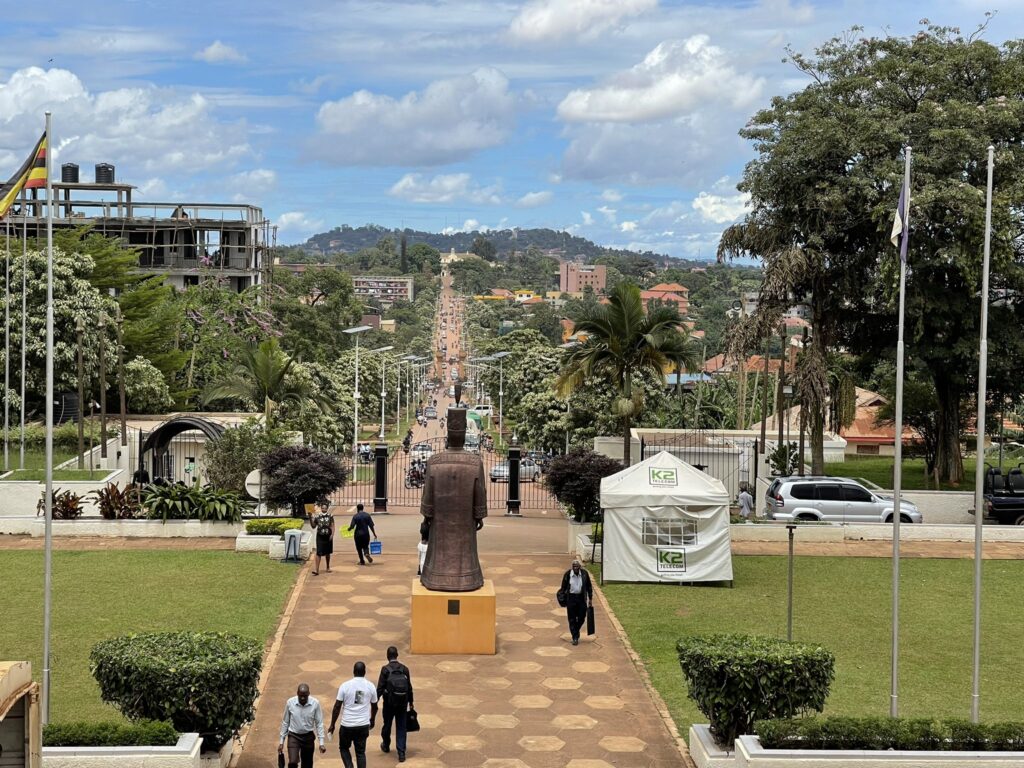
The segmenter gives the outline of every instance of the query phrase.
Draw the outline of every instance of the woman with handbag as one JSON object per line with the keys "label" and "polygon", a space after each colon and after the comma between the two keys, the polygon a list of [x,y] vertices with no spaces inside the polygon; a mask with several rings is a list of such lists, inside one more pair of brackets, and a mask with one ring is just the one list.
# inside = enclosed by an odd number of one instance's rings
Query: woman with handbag
{"label": "woman with handbag", "polygon": [[[559,594],[564,597],[570,633],[573,645],[578,645],[580,632],[587,619],[588,609],[593,599],[593,592],[591,580],[588,572],[584,569],[578,559],[574,559],[570,569],[564,574]],[[559,599],[559,605],[563,601]]]}

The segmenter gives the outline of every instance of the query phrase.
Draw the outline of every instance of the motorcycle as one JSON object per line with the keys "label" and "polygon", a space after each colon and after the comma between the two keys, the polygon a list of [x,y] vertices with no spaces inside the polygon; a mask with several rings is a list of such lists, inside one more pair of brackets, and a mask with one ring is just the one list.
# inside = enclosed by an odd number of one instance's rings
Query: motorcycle
{"label": "motorcycle", "polygon": [[425,482],[425,467],[422,462],[417,461],[412,464],[406,473],[404,483],[406,489],[422,488]]}

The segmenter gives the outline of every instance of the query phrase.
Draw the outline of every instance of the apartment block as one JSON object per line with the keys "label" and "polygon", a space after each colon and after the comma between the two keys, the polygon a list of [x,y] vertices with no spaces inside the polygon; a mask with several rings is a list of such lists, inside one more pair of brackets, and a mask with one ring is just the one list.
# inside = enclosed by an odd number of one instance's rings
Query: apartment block
{"label": "apartment block", "polygon": [[575,262],[561,262],[559,266],[559,291],[567,293],[579,293],[589,286],[596,294],[605,291],[606,281],[606,267],[602,265],[588,265]]}
{"label": "apartment block", "polygon": [[356,296],[362,299],[376,299],[383,307],[388,307],[397,301],[411,302],[414,298],[414,279],[410,277],[380,276],[352,275],[354,289]]}

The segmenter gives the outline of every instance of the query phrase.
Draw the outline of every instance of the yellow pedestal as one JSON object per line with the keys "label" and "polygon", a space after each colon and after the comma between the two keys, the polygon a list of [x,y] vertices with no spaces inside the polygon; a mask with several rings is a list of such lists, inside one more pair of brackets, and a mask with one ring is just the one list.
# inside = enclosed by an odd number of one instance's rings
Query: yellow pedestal
{"label": "yellow pedestal", "polygon": [[483,587],[473,592],[449,592],[433,591],[424,587],[418,580],[414,580],[412,586],[411,652],[415,654],[496,654],[496,597],[493,582],[485,579]]}

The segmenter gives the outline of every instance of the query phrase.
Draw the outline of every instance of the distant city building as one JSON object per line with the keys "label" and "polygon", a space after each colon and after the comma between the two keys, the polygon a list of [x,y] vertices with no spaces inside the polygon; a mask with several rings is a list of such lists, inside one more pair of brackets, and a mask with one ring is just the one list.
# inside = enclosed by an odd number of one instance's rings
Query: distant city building
{"label": "distant city building", "polygon": [[577,293],[583,291],[587,287],[591,288],[595,293],[602,293],[606,286],[606,267],[602,265],[588,265],[575,262],[562,261],[559,266],[559,291],[567,293]]}
{"label": "distant city building", "polygon": [[[795,303],[784,313],[784,317],[789,318],[797,318],[802,320],[809,321],[811,316],[810,307],[804,303]],[[742,296],[742,309],[744,314],[748,316],[754,314],[758,308],[759,296],[758,292],[744,292]],[[729,310],[730,316],[735,316],[735,310]]]}
{"label": "distant city building", "polygon": [[467,260],[476,260],[483,261],[480,257],[475,254],[468,252],[457,253],[453,247],[448,254],[441,254],[440,261],[443,266],[446,266],[456,262]]}
{"label": "distant city building", "polygon": [[410,277],[352,275],[354,291],[357,297],[361,299],[376,299],[383,307],[388,307],[397,301],[411,302],[414,298],[414,279]]}
{"label": "distant city building", "polygon": [[[79,166],[66,162],[52,184],[54,197],[53,225],[55,229],[68,229],[91,225],[93,233],[116,238],[139,252],[139,271],[161,275],[168,284],[179,290],[198,284],[203,275],[212,275],[225,280],[231,290],[240,292],[261,282],[271,225],[259,207],[243,204],[182,202],[156,203],[133,200],[134,185],[115,182],[115,167],[107,164],[96,165],[96,182],[79,182]],[[11,208],[9,221],[13,230],[20,233],[24,224],[29,238],[45,238],[47,218],[45,196],[34,196]]]}
{"label": "distant city building", "polygon": [[641,292],[641,297],[645,310],[651,300],[658,300],[665,303],[674,303],[680,315],[686,317],[689,311],[688,288],[677,283],[661,283]]}

